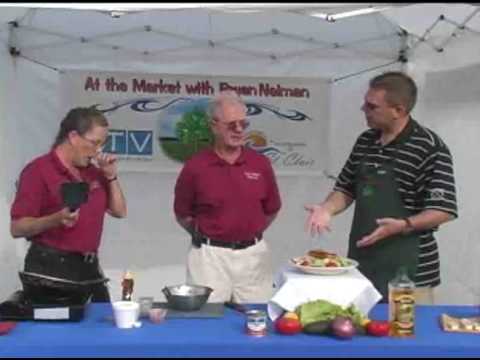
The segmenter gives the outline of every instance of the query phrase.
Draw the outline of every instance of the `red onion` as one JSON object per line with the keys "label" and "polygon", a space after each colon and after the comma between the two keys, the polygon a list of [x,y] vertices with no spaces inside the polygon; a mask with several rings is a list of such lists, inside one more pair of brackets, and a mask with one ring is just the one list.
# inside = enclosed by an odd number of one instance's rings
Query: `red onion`
{"label": "red onion", "polygon": [[349,339],[351,338],[355,335],[356,331],[355,327],[351,319],[347,317],[341,316],[337,316],[333,321],[331,325],[332,333],[338,337],[345,339]]}

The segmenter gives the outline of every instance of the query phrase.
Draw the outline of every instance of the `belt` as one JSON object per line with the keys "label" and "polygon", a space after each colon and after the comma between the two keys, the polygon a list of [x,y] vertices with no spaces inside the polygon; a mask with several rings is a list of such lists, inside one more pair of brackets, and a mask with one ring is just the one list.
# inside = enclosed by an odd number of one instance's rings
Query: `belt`
{"label": "belt", "polygon": [[50,247],[40,244],[36,243],[32,243],[31,248],[33,250],[45,252],[47,253],[65,257],[72,257],[77,258],[84,262],[92,263],[98,259],[97,253],[93,252],[87,252],[83,253],[79,252],[71,252]]}
{"label": "belt", "polygon": [[262,236],[261,236],[245,241],[232,242],[215,239],[210,238],[206,237],[202,237],[201,242],[204,244],[212,246],[227,248],[234,250],[244,249],[254,245],[258,243],[258,242],[262,240]]}

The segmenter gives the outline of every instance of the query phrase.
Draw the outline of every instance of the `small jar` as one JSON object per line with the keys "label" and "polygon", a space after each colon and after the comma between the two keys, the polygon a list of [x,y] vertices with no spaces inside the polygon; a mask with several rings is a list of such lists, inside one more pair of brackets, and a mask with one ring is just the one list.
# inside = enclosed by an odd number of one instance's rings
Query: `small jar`
{"label": "small jar", "polygon": [[246,332],[248,335],[261,337],[267,335],[267,315],[265,311],[261,310],[250,310],[246,312]]}
{"label": "small jar", "polygon": [[144,297],[140,297],[138,301],[140,305],[140,317],[147,318],[149,317],[149,312],[152,308],[153,307],[154,297],[150,296],[142,296]]}
{"label": "small jar", "polygon": [[132,297],[134,284],[134,281],[133,276],[128,270],[124,275],[121,285],[122,285],[122,300],[125,301],[132,301]]}
{"label": "small jar", "polygon": [[151,322],[157,324],[163,322],[167,314],[167,309],[159,308],[151,308],[149,311],[149,318]]}

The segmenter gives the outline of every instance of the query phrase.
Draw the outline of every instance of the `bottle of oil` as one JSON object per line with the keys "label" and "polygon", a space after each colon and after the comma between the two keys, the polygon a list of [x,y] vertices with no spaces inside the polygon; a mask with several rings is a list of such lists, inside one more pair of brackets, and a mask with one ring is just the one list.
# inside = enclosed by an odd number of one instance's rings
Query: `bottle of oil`
{"label": "bottle of oil", "polygon": [[133,292],[134,281],[132,273],[130,271],[126,271],[123,277],[121,285],[122,285],[122,300],[125,301],[131,301]]}
{"label": "bottle of oil", "polygon": [[415,326],[415,284],[408,276],[406,267],[401,267],[397,272],[395,278],[390,281],[388,285],[389,291],[389,310],[390,332],[390,336],[399,337],[405,337],[414,336]]}

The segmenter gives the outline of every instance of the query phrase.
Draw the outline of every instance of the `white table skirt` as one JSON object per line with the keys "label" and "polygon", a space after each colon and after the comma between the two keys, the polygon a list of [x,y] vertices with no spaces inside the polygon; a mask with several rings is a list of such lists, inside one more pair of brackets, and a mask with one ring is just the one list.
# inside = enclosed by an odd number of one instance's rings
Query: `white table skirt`
{"label": "white table skirt", "polygon": [[268,313],[273,322],[286,311],[294,311],[297,306],[309,301],[318,300],[322,299],[344,307],[354,304],[364,315],[368,315],[369,311],[380,301],[381,295],[367,278],[360,272],[356,268],[345,273],[336,275],[320,275],[306,274],[288,264],[278,272],[275,277],[275,287],[278,289],[268,304]]}

